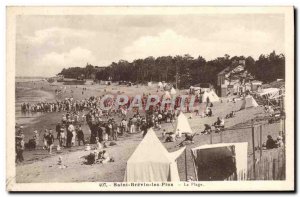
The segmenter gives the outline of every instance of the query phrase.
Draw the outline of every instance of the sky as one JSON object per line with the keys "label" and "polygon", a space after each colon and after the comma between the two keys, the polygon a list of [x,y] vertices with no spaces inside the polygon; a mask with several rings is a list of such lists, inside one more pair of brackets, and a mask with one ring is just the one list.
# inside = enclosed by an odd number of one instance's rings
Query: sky
{"label": "sky", "polygon": [[79,16],[71,15],[63,16],[21,15],[17,17],[16,31],[16,76],[36,76],[49,77],[58,74],[63,68],[79,66],[84,68],[88,62],[95,66],[107,66],[120,60],[132,61],[140,58],[189,54],[196,58],[202,55],[207,61],[227,54],[231,56],[239,55],[250,56],[256,59],[262,54],[268,54],[274,50],[278,53],[284,53],[284,15],[266,14],[207,14],[205,15],[94,15]]}

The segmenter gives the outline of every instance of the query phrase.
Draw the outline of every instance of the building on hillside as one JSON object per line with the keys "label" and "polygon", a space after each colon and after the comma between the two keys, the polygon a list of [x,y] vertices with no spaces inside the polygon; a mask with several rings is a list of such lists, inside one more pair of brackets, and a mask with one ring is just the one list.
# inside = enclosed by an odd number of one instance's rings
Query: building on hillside
{"label": "building on hillside", "polygon": [[205,91],[209,91],[209,90],[213,89],[213,85],[209,83],[200,83],[196,84],[192,86],[191,86],[189,90],[191,94],[195,94],[200,93]]}
{"label": "building on hillside", "polygon": [[254,78],[245,68],[245,60],[240,60],[238,61],[234,61],[231,66],[227,67],[218,74],[217,85],[216,91],[217,91],[218,96],[223,97],[235,95],[240,95],[246,92],[247,91],[256,91],[260,89],[262,84],[262,82],[257,80],[254,80]]}

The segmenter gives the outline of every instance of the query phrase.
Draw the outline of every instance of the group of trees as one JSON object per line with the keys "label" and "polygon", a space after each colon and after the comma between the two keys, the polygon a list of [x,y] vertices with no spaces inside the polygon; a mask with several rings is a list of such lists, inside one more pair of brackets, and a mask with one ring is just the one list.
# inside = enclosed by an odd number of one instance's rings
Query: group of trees
{"label": "group of trees", "polygon": [[75,67],[63,68],[63,70],[58,74],[61,75],[62,75],[67,78],[77,79],[81,79],[82,77],[82,76],[87,79],[92,78],[92,76],[96,74],[98,70],[92,65],[88,63],[87,63],[86,67]]}
{"label": "group of trees", "polygon": [[91,78],[92,74],[97,80],[107,80],[111,79],[114,81],[128,81],[140,83],[145,83],[149,81],[166,81],[174,84],[177,80],[178,88],[185,88],[198,83],[210,83],[216,86],[217,80],[217,74],[225,68],[234,65],[231,63],[241,60],[245,60],[245,68],[258,80],[265,82],[270,82],[280,78],[284,79],[285,71],[285,58],[283,54],[277,54],[273,52],[268,55],[260,55],[257,61],[251,57],[237,56],[231,57],[227,54],[223,57],[219,57],[209,61],[207,61],[202,57],[194,58],[188,54],[181,56],[164,56],[155,58],[151,56],[144,59],[137,59],[131,62],[125,60],[121,60],[118,62],[114,62],[104,69],[98,70],[93,66],[89,64],[84,68],[74,67],[62,70],[60,74],[64,75],[67,78],[76,78],[83,74],[87,78]]}
{"label": "group of trees", "polygon": [[260,80],[264,82],[271,82],[277,79],[285,79],[285,56],[282,54],[276,54],[274,50],[273,52],[268,55],[260,55],[258,59],[256,61],[251,57],[246,58],[246,69],[252,74],[256,77],[256,79]]}

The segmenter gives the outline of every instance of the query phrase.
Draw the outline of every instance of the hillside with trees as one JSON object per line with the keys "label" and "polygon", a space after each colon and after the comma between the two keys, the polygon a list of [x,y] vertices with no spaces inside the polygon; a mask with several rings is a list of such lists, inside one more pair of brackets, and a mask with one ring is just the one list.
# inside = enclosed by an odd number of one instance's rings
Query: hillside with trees
{"label": "hillside with trees", "polygon": [[258,59],[254,60],[251,56],[247,57],[241,56],[237,56],[231,57],[226,54],[222,57],[218,57],[207,62],[202,56],[195,58],[187,54],[182,56],[163,56],[155,58],[151,56],[144,59],[137,59],[131,62],[125,60],[121,60],[118,62],[113,62],[107,67],[100,70],[96,67],[88,63],[85,67],[71,67],[66,69],[64,68],[59,74],[63,75],[67,78],[77,78],[83,75],[86,78],[94,78],[98,80],[107,80],[110,78],[114,81],[128,81],[140,83],[146,83],[149,81],[164,81],[172,83],[178,82],[178,88],[186,88],[193,84],[202,83],[210,83],[216,86],[217,80],[217,74],[224,69],[232,65],[232,62],[240,60],[245,60],[246,64],[245,67],[256,79],[265,82],[270,82],[279,78],[284,80],[285,76],[285,56],[282,54],[276,54],[275,51],[267,55],[260,55]]}

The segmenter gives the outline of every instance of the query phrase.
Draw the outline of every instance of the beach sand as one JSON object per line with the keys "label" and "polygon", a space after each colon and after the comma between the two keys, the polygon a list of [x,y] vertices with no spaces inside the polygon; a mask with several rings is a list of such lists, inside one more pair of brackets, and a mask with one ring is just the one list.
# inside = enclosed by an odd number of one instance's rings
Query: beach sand
{"label": "beach sand", "polygon": [[[142,139],[142,133],[137,133],[120,137],[116,146],[110,146],[106,149],[116,162],[106,164],[84,165],[81,157],[90,153],[85,151],[83,146],[63,149],[61,153],[54,151],[54,155],[49,155],[47,151],[41,149],[32,151],[24,151],[25,163],[17,165],[17,171],[16,181],[20,183],[47,182],[72,182],[101,181],[108,182],[119,181],[123,181],[126,166],[126,162]],[[58,96],[54,94],[54,90],[62,87],[62,84],[50,84],[47,82],[40,82],[36,83],[19,83],[16,87],[29,88],[35,91],[42,91],[51,94],[50,99],[61,99],[72,96],[76,99],[80,99],[109,93],[113,94],[124,93],[131,95],[146,93],[156,93],[156,87],[139,86],[139,87],[134,86],[130,87],[114,85],[110,86],[98,85],[72,86],[67,86],[67,92],[62,96]],[[236,112],[236,117],[225,120],[227,130],[223,133],[222,138],[223,142],[248,142],[248,163],[251,164],[252,145],[251,130],[251,119],[256,119],[258,121],[265,116],[262,107],[257,107]],[[225,103],[215,103],[213,109],[214,116],[203,118],[193,116],[189,121],[193,131],[203,131],[205,124],[211,124],[216,121],[217,116],[223,117],[230,112],[234,110],[239,110],[242,102],[238,100],[236,104],[224,102]],[[61,119],[62,113],[46,113],[38,116],[24,124],[24,131],[27,140],[31,138],[35,129],[42,130],[51,128],[55,130],[55,126]],[[187,145],[187,159],[188,177],[195,176],[190,149],[197,146],[210,143],[210,136],[206,135],[197,135],[194,139],[196,143]],[[280,123],[265,125],[263,130],[263,139],[265,140],[269,133],[274,137],[278,136],[280,129]],[[179,173],[181,180],[185,180],[185,163],[184,154],[177,159]],[[166,128],[166,131],[174,130],[176,123],[164,123],[161,130],[155,130],[158,137],[162,140],[162,130]],[[180,141],[169,143],[163,143],[169,152],[180,149],[176,146]],[[63,157],[63,164],[68,167],[61,170],[57,164],[59,155]],[[213,143],[219,143],[221,139],[220,134],[213,134]],[[90,135],[87,125],[83,124],[83,129],[86,137]],[[271,151],[276,153],[276,150],[268,151],[264,150],[263,155],[269,155]],[[87,91],[82,96],[82,88],[87,87]],[[260,123],[265,124],[265,121],[256,122],[256,125]],[[258,140],[255,140],[256,146],[258,145]],[[164,94],[161,90],[158,94]],[[56,139],[55,144],[58,144]]]}

